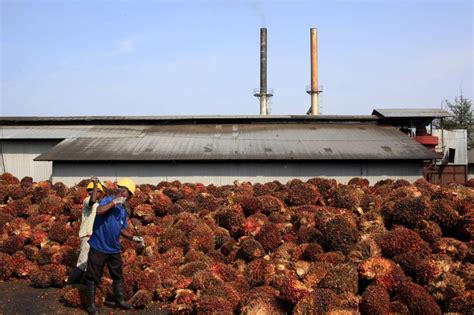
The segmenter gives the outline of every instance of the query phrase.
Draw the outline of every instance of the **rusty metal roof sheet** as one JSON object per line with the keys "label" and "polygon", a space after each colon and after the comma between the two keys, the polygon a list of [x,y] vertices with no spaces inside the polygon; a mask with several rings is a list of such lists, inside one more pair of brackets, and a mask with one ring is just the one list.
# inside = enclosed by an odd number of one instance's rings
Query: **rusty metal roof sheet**
{"label": "rusty metal roof sheet", "polygon": [[144,130],[140,135],[130,137],[86,138],[67,139],[38,157],[36,161],[154,161],[177,160],[346,160],[350,159],[369,160],[406,160],[439,158],[440,157],[393,127],[387,126],[379,126],[370,123],[346,124],[337,124],[307,123],[304,124],[223,124],[168,126],[152,126]]}

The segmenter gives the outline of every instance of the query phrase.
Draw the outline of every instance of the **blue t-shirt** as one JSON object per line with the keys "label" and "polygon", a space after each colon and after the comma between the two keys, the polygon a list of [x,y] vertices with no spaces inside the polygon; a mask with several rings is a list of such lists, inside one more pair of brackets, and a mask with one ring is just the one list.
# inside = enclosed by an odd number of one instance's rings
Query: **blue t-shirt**
{"label": "blue t-shirt", "polygon": [[[119,240],[121,229],[125,229],[128,228],[127,219],[127,214],[125,208],[121,205],[116,205],[106,213],[102,215],[97,214],[94,221],[93,229],[93,233],[89,240],[90,247],[98,251],[108,254],[113,254],[122,252]],[[105,205],[111,202],[115,198],[112,196],[107,196],[101,200],[99,206]]]}

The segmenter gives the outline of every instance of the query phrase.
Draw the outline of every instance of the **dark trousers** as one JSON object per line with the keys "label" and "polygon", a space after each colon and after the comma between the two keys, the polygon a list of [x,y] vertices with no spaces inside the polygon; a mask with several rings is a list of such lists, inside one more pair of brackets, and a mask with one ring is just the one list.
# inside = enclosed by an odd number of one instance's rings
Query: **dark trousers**
{"label": "dark trousers", "polygon": [[100,284],[101,278],[103,274],[105,264],[107,264],[108,269],[113,281],[123,280],[123,272],[121,255],[120,253],[112,254],[108,254],[95,250],[91,247],[89,251],[87,264],[86,275],[87,279],[94,281],[97,285]]}

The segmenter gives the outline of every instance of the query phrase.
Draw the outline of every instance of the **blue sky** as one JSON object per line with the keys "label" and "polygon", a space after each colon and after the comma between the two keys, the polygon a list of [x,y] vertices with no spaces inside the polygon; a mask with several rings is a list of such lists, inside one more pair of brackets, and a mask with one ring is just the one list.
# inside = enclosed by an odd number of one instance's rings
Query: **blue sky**
{"label": "blue sky", "polygon": [[259,114],[258,100],[252,96],[252,90],[259,86],[259,27],[268,27],[268,86],[275,90],[271,108],[271,114],[305,114],[311,100],[305,91],[310,79],[309,28],[318,27],[319,63],[319,82],[324,88],[321,98],[322,114],[370,114],[373,108],[439,107],[444,99],[453,99],[462,90],[466,97],[473,99],[473,5],[471,1],[257,1],[91,1],[15,1],[1,0],[1,94],[0,115],[196,115]]}

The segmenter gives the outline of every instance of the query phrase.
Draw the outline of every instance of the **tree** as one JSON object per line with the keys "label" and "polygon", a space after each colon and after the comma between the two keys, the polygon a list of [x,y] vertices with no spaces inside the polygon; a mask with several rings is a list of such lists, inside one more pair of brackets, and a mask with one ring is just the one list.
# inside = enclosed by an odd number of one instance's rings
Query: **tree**
{"label": "tree", "polygon": [[448,110],[455,116],[448,118],[444,119],[443,124],[443,128],[448,129],[467,129],[468,143],[473,144],[473,140],[472,138],[474,130],[474,125],[472,109],[472,101],[464,97],[461,92],[460,98],[456,97],[453,104],[449,100],[445,100],[444,103],[448,108]]}

